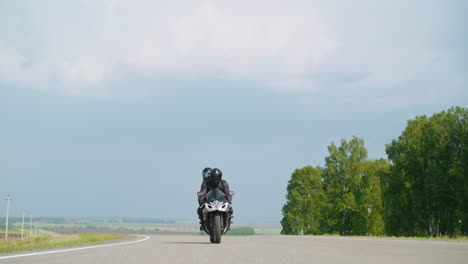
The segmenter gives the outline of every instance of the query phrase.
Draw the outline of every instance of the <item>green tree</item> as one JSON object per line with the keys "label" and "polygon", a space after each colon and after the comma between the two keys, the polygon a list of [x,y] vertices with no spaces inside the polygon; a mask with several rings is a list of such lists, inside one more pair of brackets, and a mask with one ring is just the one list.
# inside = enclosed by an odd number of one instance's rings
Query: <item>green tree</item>
{"label": "green tree", "polygon": [[442,234],[453,236],[460,232],[466,233],[466,204],[468,192],[466,165],[468,161],[466,147],[468,113],[467,109],[457,107],[434,115],[432,117],[420,116],[408,122],[407,126],[400,137],[387,146],[386,150],[392,165],[390,174],[383,180],[385,187],[384,197],[386,208],[386,229],[389,234],[396,235],[421,235],[425,233],[429,236],[438,236]]}
{"label": "green tree", "polygon": [[332,143],[328,148],[329,152],[329,156],[325,158],[326,164],[323,178],[324,182],[324,189],[328,199],[329,206],[327,212],[327,232],[333,233],[350,234],[364,233],[362,226],[366,225],[356,196],[360,194],[360,190],[362,183],[367,157],[367,150],[365,149],[363,139],[353,137],[349,142],[343,139],[339,147]]}
{"label": "green tree", "polygon": [[460,120],[460,124],[462,133],[461,139],[462,149],[461,159],[460,161],[461,165],[459,166],[460,170],[457,174],[458,174],[458,182],[462,182],[461,187],[462,185],[463,190],[456,192],[460,195],[456,199],[461,203],[460,207],[463,213],[462,220],[460,228],[461,228],[461,234],[468,235],[468,124],[467,126],[468,118],[466,108],[461,110],[457,110],[463,112],[462,116],[464,117]]}
{"label": "green tree", "polygon": [[323,168],[307,166],[300,169],[296,169],[292,174],[287,187],[286,203],[283,207],[283,218],[281,222],[282,226],[282,234],[321,234],[321,225],[322,219],[321,212],[324,205],[325,199],[322,188],[321,177],[323,170]]}
{"label": "green tree", "polygon": [[376,236],[383,235],[385,231],[385,226],[383,214],[382,186],[381,179],[387,176],[389,172],[390,166],[389,162],[385,159],[369,160],[364,165],[364,175],[363,173],[361,184],[358,191],[357,202],[359,206],[359,212],[361,212],[365,220],[365,233],[368,235],[372,235]]}

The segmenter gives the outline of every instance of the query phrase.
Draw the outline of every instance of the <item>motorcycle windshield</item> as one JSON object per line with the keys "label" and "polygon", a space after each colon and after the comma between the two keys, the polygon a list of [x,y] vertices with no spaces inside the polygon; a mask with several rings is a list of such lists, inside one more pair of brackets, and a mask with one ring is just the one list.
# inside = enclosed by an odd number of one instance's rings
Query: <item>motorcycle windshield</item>
{"label": "motorcycle windshield", "polygon": [[209,198],[209,201],[212,202],[216,200],[223,202],[226,202],[225,194],[220,189],[216,188],[210,190],[207,194]]}

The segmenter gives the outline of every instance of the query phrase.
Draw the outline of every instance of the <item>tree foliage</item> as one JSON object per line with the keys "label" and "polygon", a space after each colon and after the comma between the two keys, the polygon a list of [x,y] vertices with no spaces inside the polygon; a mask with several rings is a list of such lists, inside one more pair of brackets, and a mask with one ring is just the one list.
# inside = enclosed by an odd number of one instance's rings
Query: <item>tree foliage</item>
{"label": "tree foliage", "polygon": [[294,171],[288,184],[286,202],[283,208],[282,234],[318,234],[369,235],[422,236],[446,236],[468,235],[468,108],[455,107],[428,117],[423,115],[408,121],[406,128],[399,137],[386,146],[387,159],[368,160],[363,139],[354,137],[349,141],[342,139],[339,145],[329,144],[324,168],[308,166]]}
{"label": "tree foliage", "polygon": [[328,147],[329,155],[326,159],[326,164],[325,168],[307,166],[301,169],[296,169],[292,175],[287,188],[287,201],[283,209],[282,234],[312,234],[339,233],[345,235],[350,235],[354,234],[361,235],[369,234],[378,235],[384,231],[383,224],[380,180],[379,176],[382,170],[388,170],[388,163],[384,160],[371,161],[367,159],[367,151],[364,146],[364,140],[355,137],[349,142],[343,139],[339,147],[333,143]]}
{"label": "tree foliage", "polygon": [[288,193],[286,197],[287,201],[283,208],[284,217],[281,223],[283,227],[282,234],[321,234],[321,223],[322,219],[321,212],[325,199],[321,184],[321,176],[324,170],[320,167],[314,167],[308,166],[301,169],[297,169],[292,173],[291,178],[288,184]]}
{"label": "tree foliage", "polygon": [[372,234],[377,235],[382,233],[383,229],[382,213],[381,188],[379,175],[389,167],[385,160],[367,160],[367,151],[364,145],[364,140],[354,137],[350,141],[342,140],[340,146],[336,146],[333,142],[328,148],[329,152],[329,156],[325,158],[326,165],[323,179],[324,181],[324,188],[329,204],[327,212],[328,228],[328,233],[339,233],[343,235],[363,235]]}
{"label": "tree foliage", "polygon": [[384,195],[387,202],[386,211],[387,233],[394,235],[405,235],[409,236],[420,235],[434,236],[445,235],[455,236],[459,233],[466,234],[468,184],[467,186],[467,136],[467,131],[468,110],[463,108],[451,108],[450,110],[441,112],[429,117],[423,115],[409,121],[406,128],[400,136],[387,146],[386,151],[392,164],[391,172],[386,180],[387,188]]}

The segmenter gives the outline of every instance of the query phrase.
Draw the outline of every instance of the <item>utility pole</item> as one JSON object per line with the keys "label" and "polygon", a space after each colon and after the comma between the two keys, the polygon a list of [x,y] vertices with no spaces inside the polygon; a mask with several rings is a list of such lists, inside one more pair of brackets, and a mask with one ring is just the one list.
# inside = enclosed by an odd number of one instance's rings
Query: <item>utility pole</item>
{"label": "utility pole", "polygon": [[24,239],[24,223],[25,213],[26,211],[23,207],[22,212],[22,218],[21,233],[21,238]]}
{"label": "utility pole", "polygon": [[7,195],[9,196],[5,199],[7,202],[7,206],[6,219],[5,236],[5,240],[8,240],[8,228],[9,214],[9,210],[10,202],[12,199],[10,198],[10,194]]}
{"label": "utility pole", "polygon": [[32,214],[30,214],[30,227],[29,236],[32,236]]}

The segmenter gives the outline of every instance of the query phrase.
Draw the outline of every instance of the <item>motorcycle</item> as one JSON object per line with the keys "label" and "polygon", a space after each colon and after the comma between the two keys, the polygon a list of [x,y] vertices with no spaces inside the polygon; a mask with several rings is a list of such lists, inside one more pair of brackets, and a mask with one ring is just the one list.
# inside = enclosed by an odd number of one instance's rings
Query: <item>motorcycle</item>
{"label": "motorcycle", "polygon": [[198,196],[203,196],[206,198],[207,202],[201,205],[201,208],[203,208],[204,230],[210,237],[210,242],[219,244],[221,241],[221,236],[227,233],[230,228],[233,210],[231,204],[228,202],[227,197],[228,195],[233,196],[234,192],[229,192],[229,194],[226,194],[219,189],[215,187],[206,194],[202,193],[197,193]]}

